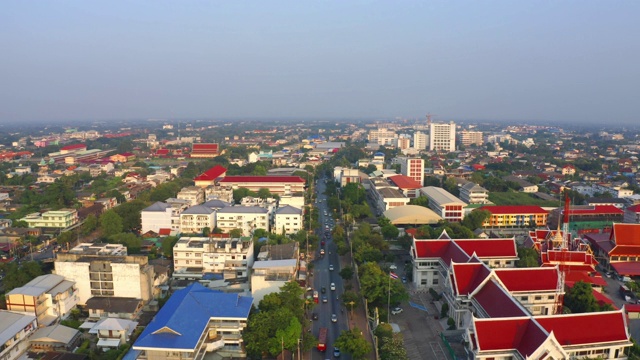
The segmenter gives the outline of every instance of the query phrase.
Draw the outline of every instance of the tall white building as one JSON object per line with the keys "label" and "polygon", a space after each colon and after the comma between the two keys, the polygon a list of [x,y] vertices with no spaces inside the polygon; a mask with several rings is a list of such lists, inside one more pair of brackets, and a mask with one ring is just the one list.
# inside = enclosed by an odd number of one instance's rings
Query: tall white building
{"label": "tall white building", "polygon": [[399,158],[401,167],[401,174],[409,177],[417,182],[422,186],[424,183],[424,160],[420,158],[415,158],[403,157]]}
{"label": "tall white building", "polygon": [[275,211],[275,220],[274,224],[273,231],[278,234],[294,234],[303,229],[303,214],[301,209],[291,206],[284,206]]}
{"label": "tall white building", "polygon": [[418,131],[414,133],[413,138],[413,147],[416,149],[420,150],[424,150],[426,149],[428,144],[429,144],[429,136],[421,131]]}
{"label": "tall white building", "polygon": [[252,266],[254,261],[254,249],[252,240],[234,239],[220,239],[204,237],[182,237],[174,246],[173,250],[174,264],[174,277],[198,277],[205,273],[222,273],[225,279],[246,278],[249,274],[249,270]]}
{"label": "tall white building", "polygon": [[465,146],[475,145],[479,146],[483,145],[483,133],[479,131],[474,131],[464,130],[460,132],[461,140],[461,144]]}
{"label": "tall white building", "polygon": [[432,123],[430,127],[429,148],[432,151],[444,151],[451,152],[455,151],[455,132],[456,128],[455,124],[452,120],[449,124]]}

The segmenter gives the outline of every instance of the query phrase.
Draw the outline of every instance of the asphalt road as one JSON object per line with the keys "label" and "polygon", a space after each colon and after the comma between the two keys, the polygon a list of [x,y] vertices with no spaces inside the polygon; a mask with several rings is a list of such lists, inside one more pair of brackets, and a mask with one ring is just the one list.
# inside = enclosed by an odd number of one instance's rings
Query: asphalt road
{"label": "asphalt road", "polygon": [[[326,243],[324,247],[326,256],[320,257],[320,245],[315,255],[313,287],[319,292],[320,302],[316,305],[312,311],[318,314],[318,320],[314,321],[312,328],[313,333],[317,336],[321,327],[328,327],[327,346],[327,351],[324,353],[320,352],[315,348],[311,350],[311,359],[318,360],[329,359],[333,359],[333,344],[343,330],[348,330],[348,325],[347,312],[342,303],[341,299],[343,292],[343,281],[339,274],[340,270],[340,262],[336,250],[336,246],[330,236],[327,239],[324,235],[325,223],[331,230],[335,222],[331,217],[331,213],[327,206],[326,197],[323,193],[325,189],[325,184],[321,178],[316,186],[317,200],[323,200],[314,205],[319,209],[319,222],[323,228],[316,231],[321,239],[325,239]],[[338,322],[334,323],[330,321],[332,314],[336,314]],[[341,354],[340,359],[351,359],[347,354]],[[327,296],[328,303],[322,303],[322,295]],[[330,283],[335,283],[336,289],[334,292],[330,288]],[[322,294],[321,290],[322,286],[326,288],[326,293]],[[329,265],[333,265],[334,271],[329,271]],[[323,215],[326,210],[327,216]]]}

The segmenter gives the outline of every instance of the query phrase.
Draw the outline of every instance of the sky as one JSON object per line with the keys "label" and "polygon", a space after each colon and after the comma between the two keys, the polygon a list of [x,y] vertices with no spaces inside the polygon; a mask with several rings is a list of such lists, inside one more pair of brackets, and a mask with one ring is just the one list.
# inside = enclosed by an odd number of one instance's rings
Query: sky
{"label": "sky", "polygon": [[422,118],[430,112],[436,120],[477,120],[574,122],[640,124],[640,1],[510,1],[409,1],[111,1],[45,1],[3,0],[0,9],[0,124],[34,121],[131,119],[247,119],[286,118],[369,119]]}

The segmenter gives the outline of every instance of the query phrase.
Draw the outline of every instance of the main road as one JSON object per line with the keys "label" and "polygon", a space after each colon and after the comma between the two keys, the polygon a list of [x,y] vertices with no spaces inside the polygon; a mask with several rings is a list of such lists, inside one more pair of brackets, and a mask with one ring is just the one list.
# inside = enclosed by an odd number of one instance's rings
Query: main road
{"label": "main road", "polygon": [[[316,185],[317,199],[315,205],[319,213],[319,222],[321,229],[315,229],[321,240],[325,240],[325,247],[319,245],[315,255],[313,275],[313,288],[319,292],[320,300],[312,311],[318,314],[318,319],[313,322],[312,330],[314,335],[318,336],[320,328],[324,327],[328,328],[327,343],[327,349],[325,353],[320,352],[315,348],[311,350],[311,360],[333,359],[333,344],[343,330],[348,330],[347,312],[342,304],[343,286],[343,280],[340,276],[340,262],[336,251],[337,249],[331,237],[331,231],[335,223],[332,213],[327,204],[327,198],[324,193],[326,186],[323,178],[319,178]],[[340,359],[351,359],[347,354],[341,354]],[[337,318],[337,322],[332,322],[331,318],[334,313]],[[335,284],[335,291],[330,288],[331,282]],[[325,255],[321,256],[320,251],[324,247]],[[325,293],[320,292],[323,287],[327,289]],[[323,303],[323,296],[327,297],[327,302]],[[334,270],[329,270],[331,265]]]}

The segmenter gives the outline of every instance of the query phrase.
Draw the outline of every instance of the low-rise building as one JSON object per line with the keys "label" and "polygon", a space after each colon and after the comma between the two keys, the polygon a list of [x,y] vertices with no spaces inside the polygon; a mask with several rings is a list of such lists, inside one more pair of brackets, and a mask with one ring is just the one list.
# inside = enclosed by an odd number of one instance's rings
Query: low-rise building
{"label": "low-rise building", "polygon": [[115,318],[105,318],[98,321],[88,332],[97,336],[98,341],[96,345],[99,348],[107,350],[110,349],[116,349],[128,342],[133,332],[138,324],[138,322],[125,319]]}
{"label": "low-rise building", "polygon": [[247,357],[243,342],[242,333],[246,327],[249,314],[253,302],[253,298],[230,293],[224,293],[206,288],[198,283],[194,283],[186,288],[176,291],[141,334],[133,345],[133,349],[141,352],[137,359],[144,360],[166,360],[175,359],[177,355],[182,359],[203,359],[207,353],[215,353],[222,358],[242,358]]}
{"label": "low-rise building", "polygon": [[173,201],[169,202],[170,198],[165,202],[157,202],[146,208],[141,211],[141,232],[145,233],[149,231],[160,233],[160,229],[168,229],[176,231],[180,231],[180,214],[189,207],[189,201],[185,200]]}
{"label": "low-rise building", "polygon": [[63,210],[47,211],[43,213],[36,213],[30,214],[20,220],[28,223],[30,227],[53,228],[65,229],[78,223],[78,212],[74,209],[61,209]]}
{"label": "low-rise building", "polygon": [[177,194],[176,198],[189,201],[191,206],[202,204],[205,200],[205,193],[202,187],[194,186],[191,186],[180,189],[182,190]]}
{"label": "low-rise building", "polygon": [[296,280],[298,268],[298,258],[273,260],[261,261],[257,261],[252,265],[251,288],[251,294],[256,302],[260,302],[267,294],[279,292],[281,287],[290,281]]}
{"label": "low-rise building", "polygon": [[196,205],[184,210],[180,215],[180,232],[187,234],[199,234],[203,233],[204,229],[207,228],[211,231],[215,228],[215,211],[207,206],[201,205]]}
{"label": "low-rise building", "polygon": [[195,186],[203,187],[203,188],[214,185],[216,180],[220,178],[225,176],[227,169],[220,165],[216,165],[198,176],[194,178]]}
{"label": "low-rise building", "polygon": [[66,280],[63,276],[50,274],[37,277],[21,287],[15,288],[6,294],[6,305],[8,310],[36,316],[37,321],[39,326],[47,326],[61,319],[65,319],[76,306],[78,302],[77,289],[73,281]]}
{"label": "low-rise building", "polygon": [[221,239],[205,237],[182,237],[174,246],[173,250],[174,268],[174,277],[201,278],[204,273],[214,273],[223,274],[225,279],[248,278],[250,269],[254,261],[254,251],[253,242],[249,239]]}
{"label": "low-rise building", "polygon": [[5,360],[14,360],[19,358],[29,348],[29,344],[28,340],[30,335],[38,329],[36,317],[31,315],[22,314],[10,311],[0,310],[0,345],[0,359]]}
{"label": "low-rise building", "polygon": [[272,194],[283,195],[289,195],[304,192],[306,183],[304,179],[298,176],[226,176],[218,182],[222,186],[227,186],[233,189],[246,188],[257,193],[260,189],[264,188],[268,189]]}
{"label": "low-rise building", "polygon": [[283,207],[278,208],[275,212],[275,219],[273,229],[274,232],[278,234],[294,234],[303,229],[303,213],[302,209],[287,205]]}
{"label": "low-rise building", "polygon": [[135,160],[136,157],[135,154],[129,152],[125,152],[123,153],[122,153],[110,156],[109,159],[110,160],[114,162],[124,163]]}
{"label": "low-rise building", "polygon": [[270,215],[268,210],[262,207],[254,206],[233,206],[223,208],[217,211],[216,216],[216,226],[224,232],[227,233],[234,229],[241,229],[243,236],[249,236],[257,229],[262,229],[270,231],[269,221]]}
{"label": "low-rise building", "polygon": [[451,222],[460,222],[464,217],[464,209],[467,204],[442,188],[431,186],[421,188],[421,194],[427,197],[429,201],[429,208],[431,209],[445,220]]}
{"label": "low-rise building", "polygon": [[489,194],[489,191],[475,183],[469,182],[460,187],[460,199],[468,204],[489,204],[490,202],[488,198]]}
{"label": "low-rise building", "polygon": [[483,206],[478,209],[481,210],[486,210],[492,215],[483,223],[483,227],[498,228],[531,227],[543,227],[547,225],[548,215],[547,211],[538,206],[526,205],[527,206],[508,205],[503,206]]}

